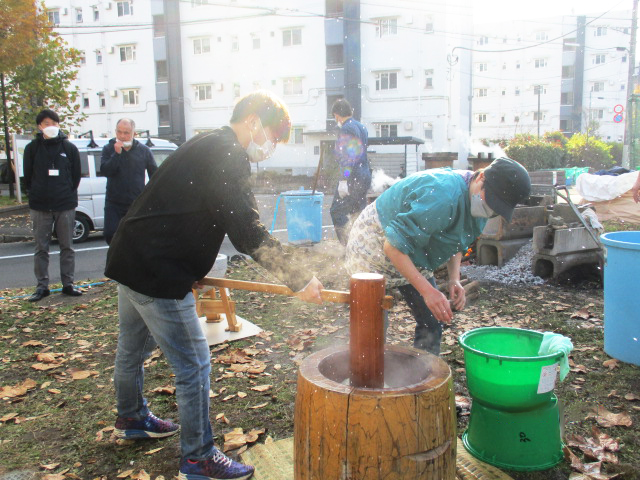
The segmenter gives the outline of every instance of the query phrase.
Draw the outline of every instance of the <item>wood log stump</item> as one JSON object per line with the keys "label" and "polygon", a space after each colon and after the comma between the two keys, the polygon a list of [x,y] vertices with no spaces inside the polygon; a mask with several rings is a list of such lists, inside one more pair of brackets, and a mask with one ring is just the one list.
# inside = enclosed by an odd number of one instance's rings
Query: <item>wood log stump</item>
{"label": "wood log stump", "polygon": [[386,346],[384,352],[385,388],[358,388],[350,386],[349,350],[348,345],[324,349],[306,358],[300,367],[295,408],[294,437],[294,471],[296,480],[455,480],[456,458],[456,419],[452,377],[448,365],[441,359],[425,352],[411,348],[398,346]]}

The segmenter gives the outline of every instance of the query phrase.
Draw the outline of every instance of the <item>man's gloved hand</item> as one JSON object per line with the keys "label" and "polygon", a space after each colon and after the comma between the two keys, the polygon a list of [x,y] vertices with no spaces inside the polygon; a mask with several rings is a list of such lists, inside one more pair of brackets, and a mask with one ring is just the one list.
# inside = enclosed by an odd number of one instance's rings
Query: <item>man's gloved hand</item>
{"label": "man's gloved hand", "polygon": [[348,186],[347,181],[339,181],[338,188],[338,193],[340,197],[340,198],[344,198],[345,196],[349,195]]}

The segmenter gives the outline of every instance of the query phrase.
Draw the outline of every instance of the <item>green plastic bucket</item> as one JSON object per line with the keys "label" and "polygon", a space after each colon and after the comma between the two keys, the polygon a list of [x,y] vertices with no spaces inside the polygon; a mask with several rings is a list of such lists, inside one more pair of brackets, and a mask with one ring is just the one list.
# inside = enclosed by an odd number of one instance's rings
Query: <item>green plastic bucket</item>
{"label": "green plastic bucket", "polygon": [[468,428],[462,436],[463,445],[474,457],[499,468],[522,471],[546,470],[561,462],[563,458],[561,434],[560,411],[557,398],[553,396],[545,406],[533,410],[521,412],[507,412],[487,407],[475,401],[472,405]]}
{"label": "green plastic bucket", "polygon": [[546,404],[551,401],[559,364],[563,353],[540,356],[537,354],[543,339],[543,333],[523,329],[500,327],[486,327],[472,330],[460,336],[459,341],[464,351],[468,389],[473,400],[490,407],[507,411],[527,411]]}

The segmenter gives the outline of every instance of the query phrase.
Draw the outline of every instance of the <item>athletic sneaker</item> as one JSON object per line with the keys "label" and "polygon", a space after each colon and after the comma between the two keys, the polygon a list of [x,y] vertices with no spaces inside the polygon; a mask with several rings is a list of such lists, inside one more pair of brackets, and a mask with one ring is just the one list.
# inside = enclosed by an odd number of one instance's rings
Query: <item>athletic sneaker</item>
{"label": "athletic sneaker", "polygon": [[179,480],[223,480],[230,479],[243,480],[251,478],[255,470],[253,466],[241,464],[232,460],[217,449],[214,449],[214,453],[212,457],[205,460],[195,461],[184,459],[181,460],[180,467]]}
{"label": "athletic sneaker", "polygon": [[160,438],[167,437],[172,435],[179,431],[180,426],[168,420],[163,420],[158,418],[149,412],[146,418],[142,420],[137,420],[130,418],[118,417],[116,421],[114,433],[116,437],[125,439]]}

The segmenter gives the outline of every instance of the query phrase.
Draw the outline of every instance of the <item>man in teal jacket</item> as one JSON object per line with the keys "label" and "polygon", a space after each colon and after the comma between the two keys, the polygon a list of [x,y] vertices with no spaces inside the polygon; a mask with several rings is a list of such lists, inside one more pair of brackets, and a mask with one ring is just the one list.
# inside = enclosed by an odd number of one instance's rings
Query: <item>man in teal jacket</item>
{"label": "man in teal jacket", "polygon": [[483,171],[474,172],[448,169],[435,169],[418,172],[394,184],[360,214],[350,233],[346,254],[346,268],[351,273],[366,271],[379,273],[385,276],[388,288],[398,288],[411,309],[416,321],[414,347],[439,355],[442,323],[451,323],[453,314],[448,298],[436,288],[432,271],[446,263],[449,277],[449,295],[454,308],[459,311],[466,304],[465,292],[460,282],[460,266],[462,254],[480,234],[489,218],[499,215],[510,221],[515,206],[529,196],[531,183],[528,173],[519,163],[507,158],[499,158]]}

